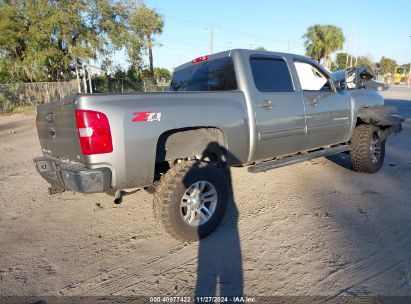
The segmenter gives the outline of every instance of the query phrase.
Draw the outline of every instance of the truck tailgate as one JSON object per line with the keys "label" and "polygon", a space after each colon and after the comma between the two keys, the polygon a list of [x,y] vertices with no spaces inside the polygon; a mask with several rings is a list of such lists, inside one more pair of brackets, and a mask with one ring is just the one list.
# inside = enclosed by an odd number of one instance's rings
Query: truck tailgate
{"label": "truck tailgate", "polygon": [[74,97],[69,98],[50,103],[37,105],[37,114],[36,121],[41,148],[44,154],[75,161],[82,161],[82,155],[77,131],[74,110],[75,110]]}

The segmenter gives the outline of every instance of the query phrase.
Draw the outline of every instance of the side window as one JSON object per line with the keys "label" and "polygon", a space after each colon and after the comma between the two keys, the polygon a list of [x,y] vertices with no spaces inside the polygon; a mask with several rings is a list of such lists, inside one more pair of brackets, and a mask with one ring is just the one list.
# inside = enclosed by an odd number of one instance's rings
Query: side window
{"label": "side window", "polygon": [[311,64],[305,62],[301,62],[295,61],[295,65],[300,82],[302,90],[305,91],[332,91],[332,87],[328,78],[318,68]]}
{"label": "side window", "polygon": [[267,58],[257,58],[250,58],[250,63],[255,84],[258,90],[262,92],[290,92],[294,91],[292,83],[291,78],[287,65],[285,61],[281,59]]}

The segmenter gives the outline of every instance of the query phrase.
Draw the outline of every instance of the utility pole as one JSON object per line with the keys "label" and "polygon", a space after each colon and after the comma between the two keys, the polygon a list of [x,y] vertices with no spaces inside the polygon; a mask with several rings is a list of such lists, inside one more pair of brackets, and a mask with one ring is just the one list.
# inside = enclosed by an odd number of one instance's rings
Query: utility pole
{"label": "utility pole", "polygon": [[83,79],[84,93],[87,93],[87,87],[86,74],[85,65],[83,61],[82,63],[82,69],[83,75]]}
{"label": "utility pole", "polygon": [[288,39],[290,40],[288,40],[287,51],[290,52],[294,47],[295,41],[293,40]]}
{"label": "utility pole", "polygon": [[[409,88],[411,83],[411,63],[410,61],[409,73],[407,74],[409,74],[407,87]],[[408,37],[411,38],[411,35]]]}
{"label": "utility pole", "polygon": [[[348,67],[348,65],[350,54],[352,42],[352,39],[351,34],[348,40],[348,47],[346,61],[346,65],[345,69],[349,68]],[[351,60],[351,66],[349,67],[352,67],[352,57]]]}
{"label": "utility pole", "polygon": [[214,53],[213,52],[214,42],[214,32],[218,30],[217,28],[211,27],[207,29],[210,33],[210,54]]}
{"label": "utility pole", "polygon": [[76,61],[75,68],[77,81],[78,87],[78,93],[81,93],[81,84],[79,74],[78,64]]}
{"label": "utility pole", "polygon": [[89,92],[92,93],[93,93],[92,83],[91,78],[91,70],[90,65],[87,65],[87,70],[89,85]]}
{"label": "utility pole", "polygon": [[410,62],[409,73],[408,83],[407,87],[409,88],[411,83],[411,64]]}
{"label": "utility pole", "polygon": [[209,27],[210,35],[210,54],[214,53],[213,52],[214,35],[214,29],[212,26],[210,29]]}

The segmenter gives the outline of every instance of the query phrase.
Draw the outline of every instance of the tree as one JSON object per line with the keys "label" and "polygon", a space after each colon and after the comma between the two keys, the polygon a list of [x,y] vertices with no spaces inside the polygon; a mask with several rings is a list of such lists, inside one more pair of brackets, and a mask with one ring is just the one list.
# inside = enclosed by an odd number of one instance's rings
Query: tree
{"label": "tree", "polygon": [[359,56],[354,59],[357,66],[368,66],[372,68],[374,71],[375,67],[375,64],[370,57],[366,56]]}
{"label": "tree", "polygon": [[383,56],[380,61],[379,64],[381,74],[389,73],[389,72],[393,73],[394,72],[394,68],[397,66],[397,62],[394,60]]}
{"label": "tree", "polygon": [[160,15],[153,9],[148,8],[145,4],[141,4],[129,17],[129,25],[130,33],[135,36],[140,38],[139,42],[135,41],[130,45],[128,50],[129,56],[134,58],[138,51],[141,47],[140,41],[143,43],[143,47],[148,50],[150,71],[152,76],[154,75],[153,55],[152,50],[155,43],[154,35],[161,34],[163,29],[164,24],[162,16]]}
{"label": "tree", "polygon": [[349,67],[350,67],[349,65],[350,63],[347,64],[347,56],[349,56],[349,54],[342,52],[336,55],[335,63],[335,67],[334,71],[339,70],[344,70]]}
{"label": "tree", "polygon": [[340,70],[346,70],[344,69],[349,68],[352,66],[370,66],[374,71],[376,67],[375,65],[376,65],[373,61],[369,56],[358,56],[356,57],[352,55],[342,52],[337,54],[335,62],[333,64],[333,71]]}
{"label": "tree", "polygon": [[166,68],[156,68],[158,67],[154,68],[154,77],[156,81],[156,83],[166,83],[170,81],[171,79],[171,72]]}
{"label": "tree", "polygon": [[[74,70],[79,80],[79,67],[90,60],[98,58],[109,59],[115,50],[125,47],[134,71],[139,74],[144,67],[141,57],[141,52],[148,49],[151,75],[154,74],[152,49],[155,43],[154,36],[162,32],[163,24],[163,19],[156,11],[150,9],[139,1],[137,5],[128,4],[133,0],[80,0],[72,1],[50,0],[0,0],[0,82],[14,82],[57,81],[72,78]],[[103,64],[105,70],[109,73],[111,63],[106,59]]]}
{"label": "tree", "polygon": [[325,68],[330,69],[331,65],[330,57],[331,53],[336,51],[342,49],[345,39],[343,33],[341,29],[333,25],[325,25],[315,24],[307,29],[307,32],[303,35],[303,39],[305,39],[304,45],[306,48],[306,55],[320,62],[323,58]]}
{"label": "tree", "polygon": [[64,77],[71,77],[71,69],[79,63],[94,59],[100,54],[110,54],[114,49],[123,47],[125,39],[125,14],[123,6],[116,0],[79,0],[75,1],[41,0],[34,1],[30,0],[10,0],[8,1],[0,1],[0,44],[0,67],[3,73],[6,66],[11,81],[46,81],[58,80]]}

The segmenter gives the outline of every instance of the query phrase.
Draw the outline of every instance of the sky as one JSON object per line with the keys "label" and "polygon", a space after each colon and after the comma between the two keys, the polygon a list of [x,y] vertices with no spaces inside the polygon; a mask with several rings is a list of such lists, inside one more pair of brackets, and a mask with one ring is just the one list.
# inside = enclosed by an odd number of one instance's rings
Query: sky
{"label": "sky", "polygon": [[[384,56],[395,59],[399,64],[411,62],[411,0],[356,0],[331,1],[317,0],[306,1],[300,0],[277,1],[261,0],[250,1],[238,0],[144,0],[147,6],[156,10],[164,19],[163,33],[156,37],[157,45],[153,50],[155,67],[165,67],[170,69],[200,56],[210,54],[210,29],[213,29],[214,36],[212,53],[235,48],[254,48],[262,46],[268,50],[305,54],[303,36],[309,26],[316,24],[331,24],[342,28],[346,41],[343,51],[348,51],[357,56],[367,56],[377,62]],[[114,56],[114,63],[124,67],[128,64],[124,52],[119,51]]]}

